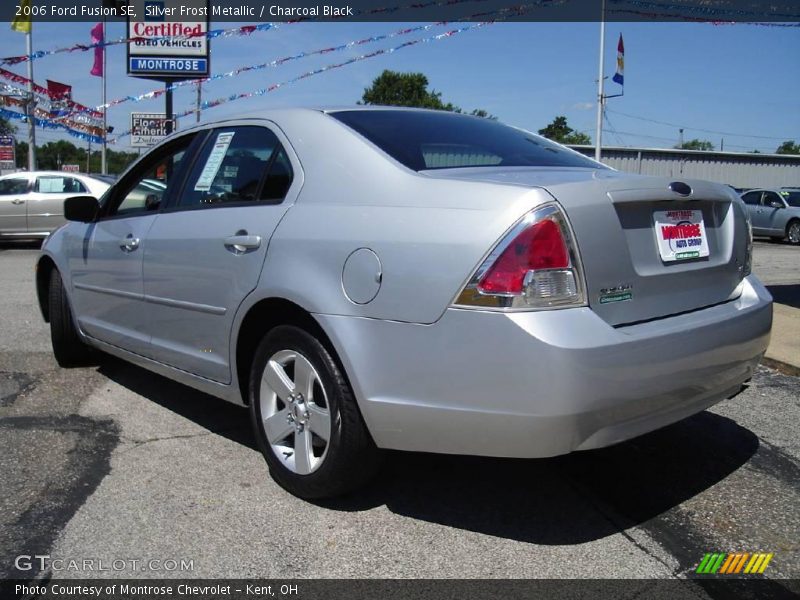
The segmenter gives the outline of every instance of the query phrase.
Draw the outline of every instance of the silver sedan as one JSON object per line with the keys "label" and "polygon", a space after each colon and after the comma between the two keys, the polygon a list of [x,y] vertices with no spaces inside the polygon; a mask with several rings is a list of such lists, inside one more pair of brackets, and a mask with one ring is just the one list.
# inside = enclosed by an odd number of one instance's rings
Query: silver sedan
{"label": "silver sedan", "polygon": [[56,171],[35,171],[14,173],[0,177],[0,238],[42,238],[58,227],[64,224],[63,205],[66,198],[80,194],[87,194],[99,197],[108,189],[109,183],[93,177],[81,174]]}
{"label": "silver sedan", "polygon": [[[299,497],[316,498],[344,493],[364,483],[377,470],[383,449],[525,458],[551,456],[610,445],[673,423],[736,394],[751,377],[768,344],[772,318],[771,296],[751,272],[752,240],[744,203],[728,187],[697,180],[674,180],[622,174],[531,133],[490,120],[438,111],[362,107],[332,110],[285,109],[204,125],[174,135],[132,165],[100,202],[87,195],[67,199],[64,212],[71,223],[47,239],[38,262],[37,286],[43,317],[50,322],[54,354],[61,366],[81,364],[99,349],[226,400],[249,407],[255,435],[275,480]],[[159,193],[142,199],[141,183],[156,180],[164,185]]]}
{"label": "silver sedan", "polygon": [[768,236],[777,241],[787,239],[791,244],[800,245],[800,188],[782,188],[780,189],[758,189],[746,191],[742,196],[748,211],[752,224],[754,235]]}

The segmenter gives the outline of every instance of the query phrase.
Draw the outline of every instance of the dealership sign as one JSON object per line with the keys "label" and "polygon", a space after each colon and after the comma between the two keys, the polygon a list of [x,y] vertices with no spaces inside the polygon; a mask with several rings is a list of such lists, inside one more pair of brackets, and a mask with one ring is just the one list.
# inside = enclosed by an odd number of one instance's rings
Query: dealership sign
{"label": "dealership sign", "polygon": [[16,167],[15,152],[15,140],[13,136],[3,135],[5,136],[0,136],[0,170],[14,170]]}
{"label": "dealership sign", "polygon": [[132,147],[143,148],[151,147],[157,144],[165,138],[168,134],[168,120],[165,113],[131,113],[130,144]]}
{"label": "dealership sign", "polygon": [[[177,18],[190,18],[195,14],[207,15],[208,0],[132,0],[134,17],[128,19],[128,75],[158,79],[180,79],[204,77],[209,74],[209,44],[206,35],[208,31],[207,16],[200,21],[176,21]],[[187,12],[187,6],[193,10]]]}

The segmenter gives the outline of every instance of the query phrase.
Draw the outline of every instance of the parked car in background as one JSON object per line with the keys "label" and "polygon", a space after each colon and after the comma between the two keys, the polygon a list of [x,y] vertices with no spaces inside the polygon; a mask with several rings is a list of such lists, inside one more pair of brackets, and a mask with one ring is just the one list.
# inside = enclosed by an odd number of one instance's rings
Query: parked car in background
{"label": "parked car in background", "polygon": [[786,239],[792,244],[800,245],[800,188],[781,188],[777,189],[757,189],[748,191],[742,195],[750,217],[754,235],[771,237],[775,241]]}
{"label": "parked car in background", "polygon": [[336,110],[284,109],[199,126],[173,135],[136,162],[99,202],[87,195],[67,199],[64,210],[71,222],[47,238],[37,265],[36,285],[42,314],[50,324],[54,356],[63,367],[86,361],[90,348],[102,350],[249,409],[255,437],[276,481],[299,497],[318,498],[354,490],[377,470],[381,449],[525,458],[550,456],[611,445],[681,420],[737,393],[752,376],[768,344],[772,318],[772,297],[751,272],[752,240],[742,200],[726,186],[698,180],[676,180],[623,174],[534,134],[492,120],[441,111],[362,107]]}
{"label": "parked car in background", "polygon": [[63,212],[64,201],[67,197],[83,194],[91,195],[99,198],[109,188],[110,184],[97,178],[81,174],[56,171],[36,171],[34,172],[21,172],[0,176],[0,237],[24,239],[44,238],[57,228],[65,223]]}

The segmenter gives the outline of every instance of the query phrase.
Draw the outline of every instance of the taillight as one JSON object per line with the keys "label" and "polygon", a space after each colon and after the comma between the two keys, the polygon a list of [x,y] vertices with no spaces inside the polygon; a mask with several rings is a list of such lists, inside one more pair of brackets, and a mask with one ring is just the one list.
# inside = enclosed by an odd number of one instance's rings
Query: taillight
{"label": "taillight", "polygon": [[743,277],[750,275],[752,270],[753,248],[753,233],[751,221],[749,216],[746,212],[746,227],[747,231],[745,263],[743,269]]}
{"label": "taillight", "polygon": [[567,221],[561,209],[556,204],[547,204],[528,213],[505,235],[475,272],[454,303],[459,306],[508,309],[553,308],[586,305],[583,280],[575,244]]}

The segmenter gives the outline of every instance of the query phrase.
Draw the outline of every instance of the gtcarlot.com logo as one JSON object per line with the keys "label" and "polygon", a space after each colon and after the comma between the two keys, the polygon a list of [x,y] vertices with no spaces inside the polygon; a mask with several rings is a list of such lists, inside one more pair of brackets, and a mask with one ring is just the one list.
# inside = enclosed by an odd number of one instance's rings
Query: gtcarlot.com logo
{"label": "gtcarlot.com logo", "polygon": [[56,573],[61,572],[129,572],[133,573],[147,571],[186,572],[194,571],[193,559],[151,558],[117,558],[113,559],[93,558],[53,558],[49,555],[18,555],[13,564],[18,571],[51,571]]}
{"label": "gtcarlot.com logo", "polygon": [[706,553],[700,562],[695,572],[699,574],[763,574],[775,553],[757,553],[739,552],[737,553]]}

